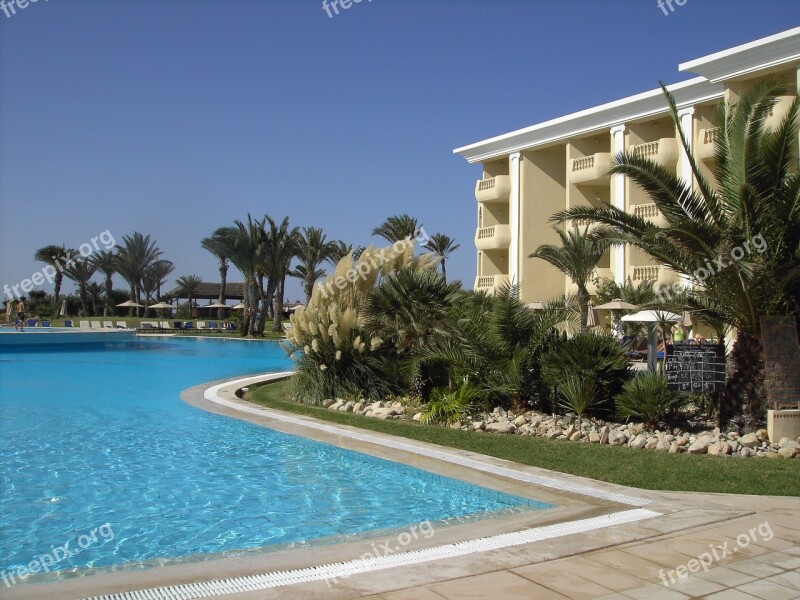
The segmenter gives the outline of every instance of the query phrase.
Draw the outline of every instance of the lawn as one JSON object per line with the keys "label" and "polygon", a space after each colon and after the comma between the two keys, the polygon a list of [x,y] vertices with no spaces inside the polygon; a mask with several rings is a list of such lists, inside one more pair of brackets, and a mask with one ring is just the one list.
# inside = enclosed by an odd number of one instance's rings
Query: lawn
{"label": "lawn", "polygon": [[627,486],[652,490],[708,492],[786,496],[800,496],[800,460],[753,458],[747,459],[681,455],[621,447],[548,440],[534,437],[486,433],[476,433],[424,425],[409,421],[383,420],[311,406],[285,400],[286,380],[256,388],[246,395],[245,399],[270,408],[313,417],[328,421],[492,456],[524,464]]}

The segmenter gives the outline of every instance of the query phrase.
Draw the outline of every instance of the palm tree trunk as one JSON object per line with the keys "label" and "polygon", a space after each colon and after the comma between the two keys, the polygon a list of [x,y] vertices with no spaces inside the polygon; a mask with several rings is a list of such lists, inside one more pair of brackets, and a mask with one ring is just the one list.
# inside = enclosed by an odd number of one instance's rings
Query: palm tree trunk
{"label": "palm tree trunk", "polygon": [[735,344],[729,356],[731,365],[731,372],[721,397],[717,413],[717,423],[721,427],[737,415],[744,414],[750,425],[754,425],[762,422],[764,418],[765,378],[763,351],[761,344],[758,338],[747,333],[739,331]]}
{"label": "palm tree trunk", "polygon": [[590,297],[588,291],[584,285],[580,284],[578,286],[578,297],[580,306],[581,316],[580,330],[583,333],[588,331],[588,304]]}
{"label": "palm tree trunk", "polygon": [[444,256],[442,256],[441,267],[442,265],[442,275],[443,279],[446,283],[447,280],[446,269],[446,264]]}
{"label": "palm tree trunk", "polygon": [[285,281],[285,275],[279,283],[274,300],[273,328],[272,329],[274,333],[280,333],[282,328],[281,324],[283,305],[283,300]]}
{"label": "palm tree trunk", "polygon": [[[220,288],[220,293],[218,299],[218,304],[224,304],[226,299],[226,285],[227,265],[224,260],[221,260],[220,263],[219,271],[221,283]],[[218,320],[221,321],[224,319],[224,313],[225,309],[219,307],[218,312]]]}

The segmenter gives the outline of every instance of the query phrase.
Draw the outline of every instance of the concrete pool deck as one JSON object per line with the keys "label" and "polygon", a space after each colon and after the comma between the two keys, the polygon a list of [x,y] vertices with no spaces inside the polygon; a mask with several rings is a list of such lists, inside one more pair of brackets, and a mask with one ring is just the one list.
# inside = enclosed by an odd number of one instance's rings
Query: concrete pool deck
{"label": "concrete pool deck", "polygon": [[[0,598],[210,598],[251,599],[282,598],[366,598],[377,600],[488,598],[644,598],[648,600],[694,598],[800,598],[800,498],[650,492],[557,473],[489,457],[267,409],[239,400],[236,390],[265,378],[249,378],[191,388],[181,398],[198,408],[414,466],[433,473],[465,480],[482,486],[557,504],[557,508],[439,526],[429,538],[418,537],[401,547],[397,542],[409,528],[383,532],[330,545],[291,549],[167,565],[151,569],[107,572],[50,583],[20,585],[6,590],[0,583]],[[352,564],[362,555],[409,557],[398,566],[292,584],[319,565]],[[458,555],[436,554],[441,558],[422,560],[423,554],[461,546],[468,540],[500,540],[497,544]],[[253,581],[267,573],[281,586],[236,593],[236,582]],[[533,532],[530,542],[510,541],[518,532]],[[219,581],[222,594],[212,592],[211,580]],[[631,522],[610,523],[621,514]],[[679,579],[684,569],[697,571]],[[701,569],[700,555],[708,564]]]}

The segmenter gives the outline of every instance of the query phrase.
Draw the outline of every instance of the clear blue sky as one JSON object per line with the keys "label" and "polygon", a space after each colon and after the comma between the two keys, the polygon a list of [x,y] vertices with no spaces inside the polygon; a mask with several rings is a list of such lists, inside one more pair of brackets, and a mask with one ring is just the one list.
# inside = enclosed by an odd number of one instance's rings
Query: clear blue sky
{"label": "clear blue sky", "polygon": [[[215,259],[199,247],[200,239],[237,218],[288,215],[294,225],[323,227],[330,237],[368,245],[371,230],[391,214],[408,213],[419,218],[429,233],[445,232],[463,244],[450,261],[448,273],[471,287],[474,279],[475,180],[481,171],[451,153],[455,147],[656,87],[659,79],[672,82],[688,78],[677,71],[678,63],[797,26],[800,14],[796,0],[690,0],[666,17],[653,0],[589,1],[364,0],[330,19],[319,0],[40,0],[9,18],[0,11],[0,283],[17,283],[43,267],[32,259],[35,249],[53,243],[76,247],[108,229],[117,239],[136,230],[153,235],[179,275],[196,273],[213,282],[217,276]],[[300,298],[300,286],[292,282],[287,296]]]}

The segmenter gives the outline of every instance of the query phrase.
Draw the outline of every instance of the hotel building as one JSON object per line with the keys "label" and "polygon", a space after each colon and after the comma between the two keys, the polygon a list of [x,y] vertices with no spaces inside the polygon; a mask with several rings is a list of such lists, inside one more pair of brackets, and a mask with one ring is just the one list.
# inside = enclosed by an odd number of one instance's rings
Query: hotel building
{"label": "hotel building", "polygon": [[[643,191],[620,175],[608,176],[614,155],[624,150],[651,158],[689,183],[693,179],[688,161],[661,89],[652,90],[455,149],[454,153],[463,156],[468,162],[481,165],[482,173],[475,185],[477,220],[475,243],[477,250],[475,289],[492,293],[506,283],[519,284],[521,300],[526,303],[551,299],[578,290],[566,276],[543,260],[528,258],[542,243],[561,243],[548,218],[556,212],[579,205],[613,206],[659,223],[664,219]],[[775,77],[785,82],[788,94],[779,98],[766,125],[771,128],[782,120],[800,90],[800,27],[678,65],[680,71],[696,77],[668,86],[679,108],[680,127],[689,141],[693,155],[705,177],[714,182],[715,109],[724,100],[732,101],[764,78]],[[679,280],[679,276],[636,248],[621,247],[608,250],[597,265],[596,275],[622,283],[629,277],[635,284],[648,279],[665,286]]]}

